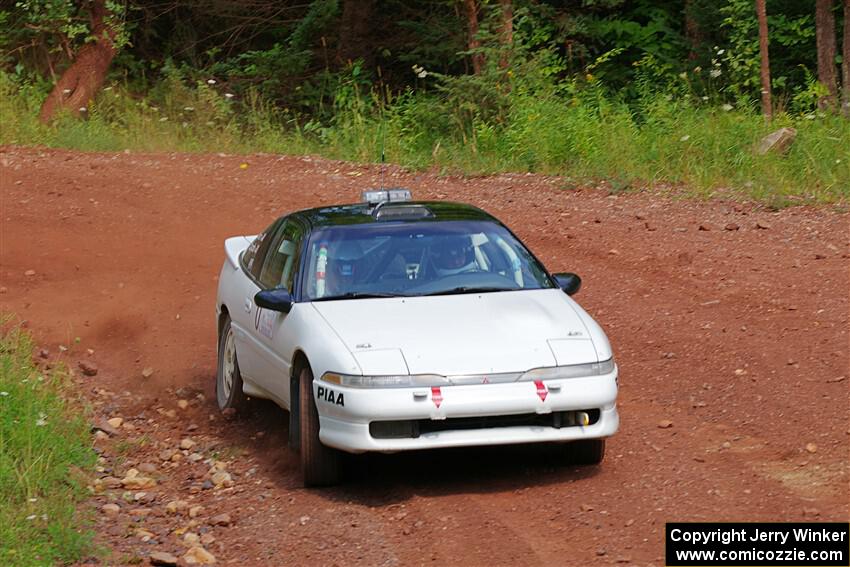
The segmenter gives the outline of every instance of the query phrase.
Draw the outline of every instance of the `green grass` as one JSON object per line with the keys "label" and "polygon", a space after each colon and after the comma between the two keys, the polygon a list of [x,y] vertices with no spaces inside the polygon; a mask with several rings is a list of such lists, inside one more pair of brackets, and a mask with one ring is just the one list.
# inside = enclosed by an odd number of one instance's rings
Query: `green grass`
{"label": "green grass", "polygon": [[[578,184],[607,180],[615,187],[673,186],[677,194],[701,198],[715,197],[753,199],[778,207],[799,203],[846,203],[850,193],[850,121],[831,114],[792,115],[781,113],[769,124],[753,108],[730,108],[686,96],[649,95],[637,104],[626,105],[594,86],[571,90],[571,94],[552,88],[502,93],[488,111],[466,92],[467,100],[440,92],[409,92],[386,101],[374,94],[346,96],[331,116],[323,121],[299,119],[252,96],[232,100],[203,83],[190,88],[177,81],[159,85],[143,98],[132,96],[116,85],[102,93],[83,120],[65,117],[46,127],[36,119],[43,94],[0,73],[0,143],[45,146],[98,151],[132,150],[249,153],[317,154],[338,159],[377,162],[383,144],[389,160],[407,167],[476,175],[513,171],[561,175]],[[794,126],[799,135],[787,155],[756,155],[754,148],[762,137],[781,126]]]}
{"label": "green grass", "polygon": [[29,336],[15,328],[0,335],[0,565],[51,565],[76,561],[91,551],[92,534],[85,526],[85,519],[76,506],[86,494],[85,479],[94,466],[96,456],[92,449],[89,429],[79,406],[69,392],[69,380],[62,371],[41,372],[32,364],[32,345]]}

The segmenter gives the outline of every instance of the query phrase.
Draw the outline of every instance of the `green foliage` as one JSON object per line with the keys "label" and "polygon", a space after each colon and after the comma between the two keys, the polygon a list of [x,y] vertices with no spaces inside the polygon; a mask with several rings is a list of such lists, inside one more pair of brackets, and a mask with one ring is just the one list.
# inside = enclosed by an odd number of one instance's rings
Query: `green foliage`
{"label": "green foliage", "polygon": [[[306,14],[291,30],[288,36],[264,49],[248,50],[231,57],[220,59],[212,57],[213,61],[208,67],[194,72],[195,77],[202,75],[220,78],[234,85],[234,92],[244,93],[249,89],[254,89],[267,99],[282,102],[293,108],[305,110],[315,110],[323,105],[329,92],[324,92],[328,79],[327,72],[306,73],[314,63],[314,51],[316,39],[338,14],[339,8],[337,0],[314,0]],[[298,84],[293,84],[295,77]]]}
{"label": "green foliage", "polygon": [[589,36],[609,46],[616,46],[618,58],[611,57],[611,49],[606,52],[610,55],[601,63],[597,57],[597,75],[601,78],[608,78],[611,82],[626,83],[633,77],[631,63],[649,57],[673,71],[680,67],[684,48],[684,40],[680,31],[681,14],[662,3],[642,0],[628,3],[622,11],[599,18],[589,18],[586,27]]}
{"label": "green foliage", "polygon": [[89,33],[88,27],[80,17],[79,8],[76,3],[65,0],[23,0],[16,2],[15,7],[22,11],[26,16],[27,25],[36,31],[53,35],[64,35],[64,39],[73,44],[84,40]]}
{"label": "green foliage", "polygon": [[821,98],[830,95],[826,86],[818,81],[814,75],[806,69],[804,69],[806,78],[805,83],[805,87],[798,90],[794,95],[791,102],[791,107],[800,111],[805,112],[816,108],[818,102]]}
{"label": "green foliage", "polygon": [[[649,56],[636,70],[648,76],[637,103],[613,95],[601,83],[582,79],[552,83],[545,59],[518,63],[513,74],[493,75],[489,96],[499,99],[486,114],[487,104],[473,104],[486,82],[471,86],[452,77],[426,74],[422,91],[409,90],[397,95],[371,89],[355,64],[339,82],[330,119],[309,121],[279,110],[255,93],[227,99],[217,86],[201,82],[190,85],[177,77],[151,91],[157,98],[137,99],[115,84],[94,103],[87,121],[65,118],[49,128],[37,123],[38,98],[32,88],[0,73],[0,122],[9,125],[0,131],[0,143],[36,144],[105,151],[122,149],[244,152],[317,153],[336,158],[378,162],[382,146],[390,160],[409,167],[482,174],[510,171],[529,171],[568,176],[574,181],[592,183],[599,179],[614,180],[617,186],[636,188],[656,184],[676,184],[687,195],[754,198],[775,206],[797,202],[846,202],[850,196],[850,161],[845,148],[850,147],[850,123],[835,115],[780,113],[769,125],[751,104],[734,107],[720,98],[705,100],[691,92],[685,79],[656,93],[649,87],[656,65]],[[787,156],[757,156],[754,149],[762,137],[782,125],[797,128],[798,137]]]}
{"label": "green foliage", "polygon": [[[681,87],[677,77],[684,72],[693,95],[743,106],[759,100],[757,23],[752,0],[633,0],[573,0],[569,2],[513,0],[513,45],[501,44],[501,2],[479,0],[479,38],[490,76],[501,62],[548,58],[550,75],[556,84],[588,75],[635,106],[650,84]],[[175,69],[190,83],[214,79],[242,98],[254,92],[288,112],[324,122],[332,117],[334,95],[346,79],[348,60],[340,55],[344,33],[341,0],[312,0],[308,2],[254,2],[249,11],[238,0],[221,0],[212,3],[178,2],[165,11],[159,4],[138,0],[130,3],[108,0],[109,18],[123,48],[113,64],[113,78],[145,93]],[[479,91],[477,77],[470,78],[465,9],[458,0],[376,0],[355,34],[362,53],[361,76],[379,81],[375,88],[396,95],[423,85],[410,69],[415,65],[439,76],[457,78],[436,81],[450,90]],[[0,69],[37,80],[53,80],[79,46],[91,38],[86,4],[64,0],[19,0],[0,7]],[[768,7],[774,100],[794,112],[812,111],[808,74],[817,66],[812,3],[795,0],[770,0]],[[503,112],[498,100],[488,100],[484,114]],[[446,93],[461,103],[458,93]]]}
{"label": "green foliage", "polygon": [[725,17],[722,24],[729,29],[729,37],[728,50],[722,53],[729,69],[729,90],[738,98],[754,98],[760,89],[759,66],[759,39],[758,25],[753,3],[749,0],[728,0],[727,4],[719,10]]}
{"label": "green foliage", "polygon": [[381,64],[384,69],[395,70],[399,75],[414,65],[419,65],[444,74],[462,72],[464,58],[461,52],[465,49],[463,20],[456,15],[457,0],[443,0],[431,2],[420,2],[412,8],[410,3],[403,0],[389,0],[384,11],[398,15],[394,23],[398,31],[397,39],[381,36],[377,51],[381,53]]}
{"label": "green foliage", "polygon": [[296,26],[289,39],[289,44],[292,50],[299,52],[304,52],[311,47],[314,43],[316,35],[321,32],[338,13],[339,9],[338,0],[316,0],[311,5],[307,13]]}
{"label": "green foliage", "polygon": [[44,374],[33,366],[31,341],[27,335],[15,329],[0,335],[0,564],[21,566],[74,562],[91,550],[91,532],[81,526],[79,513],[75,510],[77,502],[85,496],[84,478],[94,466],[95,455],[92,449],[87,423],[76,404],[67,401],[69,382],[62,370]]}
{"label": "green foliage", "polygon": [[[815,51],[813,14],[798,6],[786,6],[784,12],[768,13],[768,25],[770,41],[771,76],[772,87],[780,99],[789,98],[798,101],[793,110],[800,112],[814,109],[813,103],[801,108],[798,104],[809,100],[809,96],[797,97],[797,95],[809,89],[809,71],[801,62],[806,60],[813,68]],[[728,69],[728,76],[723,79],[724,89],[737,100],[757,100],[760,92],[759,68],[760,64],[758,24],[752,0],[728,0],[720,10],[724,17],[722,24],[728,35],[723,53],[713,55],[713,61],[722,60]]]}
{"label": "green foliage", "polygon": [[[95,40],[88,11],[84,4],[70,0],[18,0],[13,9],[0,11],[0,52],[3,58],[0,63],[10,66],[13,62],[19,75],[26,71],[43,76],[54,75],[62,66],[72,59],[75,53],[84,43]],[[113,42],[119,49],[129,44],[131,28],[126,25],[126,4],[113,0],[107,0],[105,4],[107,11],[105,23],[114,32]]]}

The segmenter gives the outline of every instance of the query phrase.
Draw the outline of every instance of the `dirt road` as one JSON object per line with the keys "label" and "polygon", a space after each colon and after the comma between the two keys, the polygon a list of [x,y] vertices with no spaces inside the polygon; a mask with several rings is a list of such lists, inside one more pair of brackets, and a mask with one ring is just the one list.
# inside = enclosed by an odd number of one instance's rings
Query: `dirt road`
{"label": "dirt road", "polygon": [[[848,291],[850,287],[849,215],[831,208],[772,211],[731,203],[678,200],[658,194],[610,195],[603,189],[566,190],[559,179],[517,174],[471,179],[389,170],[387,183],[410,187],[417,198],[462,200],[483,207],[509,224],[552,271],[577,271],[585,281],[577,299],[607,329],[620,367],[621,431],[611,441],[604,465],[589,469],[553,466],[546,450],[506,448],[359,458],[349,484],[329,490],[304,490],[299,484],[296,456],[286,448],[285,413],[258,401],[251,416],[220,417],[214,403],[215,334],[214,301],[225,236],[256,233],[285,211],[357,199],[361,189],[379,183],[379,168],[313,158],[163,154],[96,154],[0,147],[0,309],[26,320],[51,364],[60,359],[75,369],[82,392],[93,402],[94,420],[109,432],[96,443],[104,458],[92,501],[100,541],[112,550],[106,564],[143,563],[152,551],[170,552],[181,559],[191,547],[203,547],[221,563],[241,565],[491,565],[662,564],[665,521],[848,520],[848,383]],[[96,376],[82,376],[78,362],[96,366]],[[127,482],[130,467],[151,482]],[[116,416],[124,421],[113,429],[102,421]]]}

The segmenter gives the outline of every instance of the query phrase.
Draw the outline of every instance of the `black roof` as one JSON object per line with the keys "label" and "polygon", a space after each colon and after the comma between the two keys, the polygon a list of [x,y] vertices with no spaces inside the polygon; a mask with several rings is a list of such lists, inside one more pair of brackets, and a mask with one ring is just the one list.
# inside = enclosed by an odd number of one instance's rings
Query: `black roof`
{"label": "black roof", "polygon": [[496,218],[481,209],[467,204],[442,201],[397,201],[382,204],[379,210],[384,211],[395,208],[424,208],[431,213],[427,216],[411,215],[388,215],[383,220],[378,216],[372,215],[375,207],[364,203],[333,206],[309,209],[293,213],[303,218],[315,228],[345,225],[385,222],[392,220],[398,222],[423,222],[446,221],[482,221],[499,222]]}

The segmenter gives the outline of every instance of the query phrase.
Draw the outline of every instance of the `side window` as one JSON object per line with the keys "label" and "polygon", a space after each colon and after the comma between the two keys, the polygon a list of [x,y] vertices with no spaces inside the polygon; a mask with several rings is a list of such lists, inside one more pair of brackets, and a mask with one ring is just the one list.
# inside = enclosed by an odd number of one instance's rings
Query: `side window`
{"label": "side window", "polygon": [[255,238],[242,255],[241,260],[242,266],[244,270],[255,278],[259,278],[260,270],[263,264],[264,258],[269,248],[270,242],[277,229],[282,226],[283,220],[278,219],[264,231]]}
{"label": "side window", "polygon": [[264,289],[285,288],[292,294],[294,279],[297,270],[300,250],[304,231],[297,221],[288,220],[271,241],[259,278],[261,284]]}

